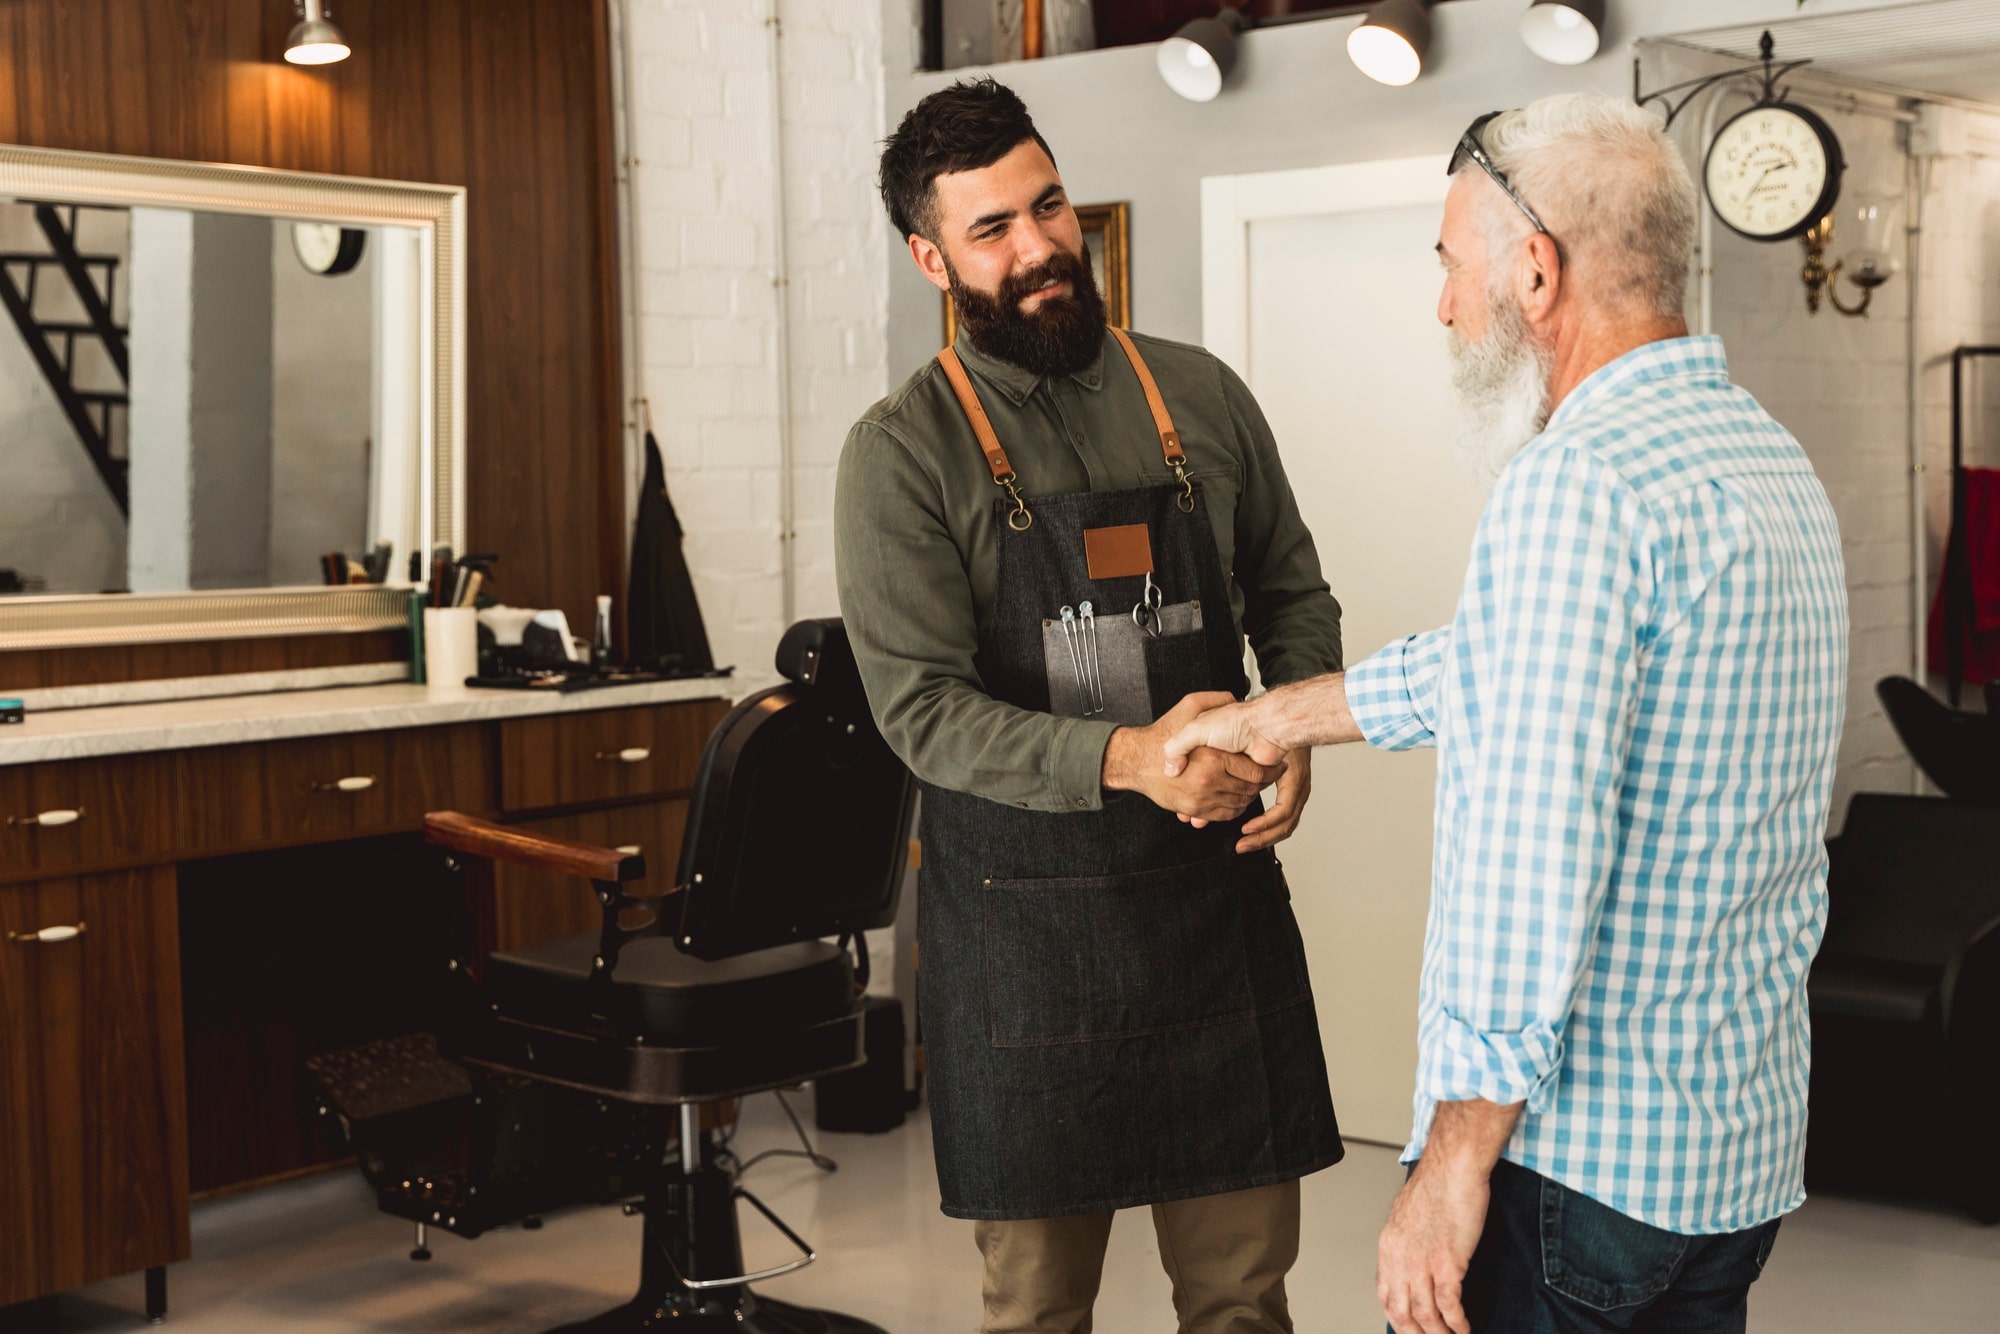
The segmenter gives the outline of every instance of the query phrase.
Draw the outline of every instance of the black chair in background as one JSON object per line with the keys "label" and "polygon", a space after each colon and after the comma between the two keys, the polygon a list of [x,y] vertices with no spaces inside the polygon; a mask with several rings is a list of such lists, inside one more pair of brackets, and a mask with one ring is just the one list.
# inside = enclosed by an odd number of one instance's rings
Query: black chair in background
{"label": "black chair in background", "polygon": [[1896,732],[1924,774],[1951,799],[1983,805],[2000,806],[2000,682],[1987,684],[1985,691],[1988,713],[1959,712],[1934,696],[1915,681],[1904,677],[1887,677],[1877,684],[1877,693]]}
{"label": "black chair in background", "polygon": [[[642,858],[533,835],[449,812],[429,816],[425,832],[458,877],[490,877],[494,862],[516,862],[591,880],[603,912],[601,929],[487,956],[476,980],[469,959],[453,965],[467,979],[460,1024],[427,1053],[421,1038],[322,1059],[323,1100],[348,1128],[386,1212],[470,1236],[546,1207],[540,1199],[644,1195],[640,1290],[631,1302],[568,1331],[723,1330],[786,1334],[883,1334],[874,1324],[763,1298],[748,1285],[810,1264],[813,1252],[725,1170],[701,1107],[854,1068],[863,1062],[863,1005],[845,938],[893,923],[906,863],[916,784],[876,731],[840,621],[796,624],[779,645],[778,668],[790,681],[742,701],[715,730],[702,759],[674,883],[646,885]],[[409,1122],[446,1097],[481,1109],[455,1133],[473,1143],[451,1171],[413,1163]],[[799,1259],[756,1274],[744,1273],[735,1212],[744,1198],[799,1247]],[[585,1133],[577,1119],[612,1106],[625,1113]],[[397,1121],[391,1149],[376,1131]]]}
{"label": "black chair in background", "polygon": [[1807,1175],[1811,1185],[1930,1196],[1958,1203],[1986,1222],[2000,1221],[2000,1138],[1991,1133],[2000,1096],[2000,809],[1941,799],[1863,793],[1852,798],[1842,834],[1831,842],[1830,913],[1824,943],[1808,980],[1814,1037]]}

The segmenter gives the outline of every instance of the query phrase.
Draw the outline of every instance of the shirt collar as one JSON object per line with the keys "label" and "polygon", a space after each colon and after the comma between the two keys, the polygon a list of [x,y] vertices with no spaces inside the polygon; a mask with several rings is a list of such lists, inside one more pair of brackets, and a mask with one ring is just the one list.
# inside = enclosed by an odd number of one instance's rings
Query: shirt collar
{"label": "shirt collar", "polygon": [[[982,378],[998,387],[1017,406],[1022,404],[1045,377],[1016,365],[988,355],[973,345],[961,321],[954,346],[964,364]],[[1080,386],[1093,391],[1101,389],[1103,383],[1104,343],[1110,340],[1108,329],[1092,362],[1069,377]]]}
{"label": "shirt collar", "polygon": [[1582,413],[1594,400],[1620,395],[1647,383],[1671,380],[1728,383],[1728,369],[1721,339],[1713,334],[1665,339],[1647,343],[1603,366],[1579,383],[1562,402],[1547,424],[1551,429]]}

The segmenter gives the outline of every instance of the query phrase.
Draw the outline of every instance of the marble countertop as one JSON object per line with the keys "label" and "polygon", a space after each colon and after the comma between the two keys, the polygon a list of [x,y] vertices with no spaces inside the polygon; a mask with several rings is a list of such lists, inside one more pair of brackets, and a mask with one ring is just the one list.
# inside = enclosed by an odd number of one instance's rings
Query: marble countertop
{"label": "marble countertop", "polygon": [[123,754],[595,710],[706,699],[738,700],[781,681],[773,674],[630,684],[562,694],[554,691],[469,689],[462,686],[377,684],[30,712],[23,723],[0,725],[0,766]]}

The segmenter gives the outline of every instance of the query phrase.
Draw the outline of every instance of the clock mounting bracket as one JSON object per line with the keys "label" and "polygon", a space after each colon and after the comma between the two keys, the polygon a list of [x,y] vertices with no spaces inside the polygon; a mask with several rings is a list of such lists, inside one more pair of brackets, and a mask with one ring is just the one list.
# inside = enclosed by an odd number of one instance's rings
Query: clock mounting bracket
{"label": "clock mounting bracket", "polygon": [[1779,87],[1779,81],[1792,72],[1811,63],[1810,58],[1779,62],[1774,59],[1774,38],[1768,30],[1762,34],[1759,45],[1760,59],[1731,70],[1686,81],[1648,92],[1642,91],[1640,59],[1633,61],[1633,101],[1642,106],[1657,102],[1665,114],[1665,126],[1670,128],[1681,112],[1704,91],[1726,81],[1750,75],[1761,79],[1762,89],[1756,105],[1772,105],[1783,101],[1790,90]]}

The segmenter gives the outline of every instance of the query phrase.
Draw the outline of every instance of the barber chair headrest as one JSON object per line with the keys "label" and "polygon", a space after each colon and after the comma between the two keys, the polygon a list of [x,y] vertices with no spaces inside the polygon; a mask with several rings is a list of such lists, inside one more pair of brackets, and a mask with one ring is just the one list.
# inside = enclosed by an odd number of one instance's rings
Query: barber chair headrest
{"label": "barber chair headrest", "polygon": [[915,781],[881,736],[869,712],[857,665],[840,619],[822,619],[795,624],[781,639],[776,664],[791,681],[748,697],[725,717],[708,742],[696,780],[677,881],[683,888],[679,948],[700,958],[717,959],[786,943],[884,927],[893,922],[905,868],[916,793]]}
{"label": "barber chair headrest", "polygon": [[781,637],[776,654],[776,669],[786,678],[801,685],[826,689],[860,690],[860,679],[858,666],[842,622],[838,617],[799,621]]}

